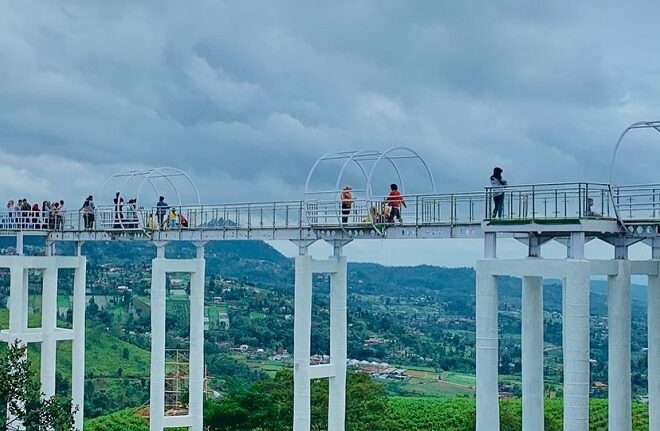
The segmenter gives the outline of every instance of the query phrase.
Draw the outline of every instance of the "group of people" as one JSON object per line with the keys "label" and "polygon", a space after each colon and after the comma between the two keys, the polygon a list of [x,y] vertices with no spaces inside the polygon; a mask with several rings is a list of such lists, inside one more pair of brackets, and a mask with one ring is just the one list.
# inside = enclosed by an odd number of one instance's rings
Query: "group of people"
{"label": "group of people", "polygon": [[[389,194],[380,205],[370,204],[369,212],[365,217],[364,222],[377,224],[394,223],[395,219],[402,223],[401,207],[408,207],[399,189],[397,184],[391,184]],[[495,167],[490,178],[490,183],[492,190],[493,205],[492,218],[502,218],[504,210],[504,202],[505,194],[503,188],[507,187],[508,183],[502,176],[503,170],[499,167]],[[353,207],[355,202],[352,192],[352,186],[347,184],[343,188],[340,195],[341,203],[341,220],[342,224],[347,224]],[[592,212],[588,215],[596,214]]]}
{"label": "group of people", "polygon": [[[168,228],[188,227],[188,222],[185,216],[177,213],[176,208],[169,206],[166,202],[164,196],[159,196],[159,200],[156,205],[156,215],[149,213],[144,227],[149,230],[158,230]],[[129,199],[126,204],[118,191],[113,199],[114,207],[114,220],[113,227],[116,229],[135,229],[139,228],[138,212],[145,210],[143,207],[138,207],[137,199]]]}
{"label": "group of people", "polygon": [[2,225],[14,229],[48,229],[53,230],[63,228],[65,211],[64,204],[64,200],[52,201],[43,201],[40,207],[39,203],[30,204],[26,198],[22,198],[17,201],[11,200],[8,201],[2,222]]}
{"label": "group of people", "polygon": [[[365,218],[364,222],[369,223],[394,223],[395,218],[402,224],[401,207],[407,208],[405,200],[398,189],[398,185],[394,183],[390,185],[390,193],[383,201],[379,208],[375,205],[370,205],[369,213]],[[341,202],[342,224],[348,223],[352,208],[355,201],[351,193],[352,189],[351,185],[345,185],[341,193]]]}
{"label": "group of people", "polygon": [[[46,230],[63,230],[66,223],[74,226],[81,219],[85,230],[95,230],[97,222],[98,211],[93,195],[88,195],[77,212],[67,211],[74,214],[68,216],[65,209],[64,200],[50,201],[43,201],[41,205],[37,203],[31,204],[25,197],[17,201],[11,200],[7,201],[6,211],[0,213],[0,227],[7,229]],[[141,225],[139,215],[145,209],[138,205],[137,199],[132,198],[126,202],[118,191],[113,200],[112,219],[107,220],[105,224],[112,224],[112,229],[139,229]],[[156,208],[155,214],[149,214],[144,223],[145,228],[151,230],[158,230],[168,228],[188,227],[188,219],[182,214],[177,213],[177,209],[168,205],[165,201],[164,196],[160,196]]]}
{"label": "group of people", "polygon": [[115,197],[113,200],[113,229],[136,229],[139,227],[138,210],[143,208],[138,208],[137,199],[132,198],[125,202],[120,192],[116,192]]}

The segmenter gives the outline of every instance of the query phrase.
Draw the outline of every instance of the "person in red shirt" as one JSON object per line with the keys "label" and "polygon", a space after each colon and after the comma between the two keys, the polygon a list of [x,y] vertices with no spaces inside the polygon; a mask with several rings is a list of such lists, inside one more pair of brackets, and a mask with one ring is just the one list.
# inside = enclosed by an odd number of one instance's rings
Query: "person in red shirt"
{"label": "person in red shirt", "polygon": [[406,203],[400,191],[398,191],[398,187],[395,183],[390,185],[391,191],[389,195],[386,199],[386,201],[391,208],[391,211],[388,218],[388,223],[393,223],[395,216],[400,223],[402,223],[401,213],[400,212],[400,206],[407,207]]}

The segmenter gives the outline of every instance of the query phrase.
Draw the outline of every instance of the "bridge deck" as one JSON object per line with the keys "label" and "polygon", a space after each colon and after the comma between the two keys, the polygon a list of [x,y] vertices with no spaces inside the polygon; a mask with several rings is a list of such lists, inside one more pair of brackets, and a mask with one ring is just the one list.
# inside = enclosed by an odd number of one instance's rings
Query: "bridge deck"
{"label": "bridge deck", "polygon": [[[406,195],[407,207],[402,209],[403,223],[387,221],[383,213],[386,207],[384,200],[356,201],[348,214],[342,213],[340,201],[301,201],[249,203],[171,207],[177,214],[172,221],[157,208],[136,208],[125,204],[119,209],[113,206],[97,207],[93,226],[86,225],[84,213],[76,211],[47,216],[30,212],[17,214],[5,213],[0,215],[0,235],[43,235],[54,241],[96,241],[116,239],[122,240],[205,241],[238,239],[280,240],[353,239],[480,238],[487,232],[564,236],[572,232],[581,232],[593,236],[625,235],[643,237],[657,237],[660,223],[660,185],[646,185],[619,187],[590,183],[563,183],[514,186],[498,189],[488,188],[480,192],[424,195]],[[493,195],[504,193],[505,203],[501,217],[493,217]]]}

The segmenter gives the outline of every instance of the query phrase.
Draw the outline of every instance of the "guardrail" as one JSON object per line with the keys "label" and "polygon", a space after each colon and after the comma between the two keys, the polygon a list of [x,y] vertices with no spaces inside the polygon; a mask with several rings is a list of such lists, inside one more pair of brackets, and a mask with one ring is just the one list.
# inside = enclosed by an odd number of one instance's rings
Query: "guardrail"
{"label": "guardrail", "polygon": [[[354,200],[350,209],[343,208],[338,200],[318,201],[314,200],[189,206],[176,206],[141,208],[128,204],[97,207],[93,214],[76,211],[55,212],[47,214],[37,211],[0,212],[0,231],[137,231],[184,229],[211,230],[233,230],[327,228],[343,229],[375,227],[378,231],[396,221],[388,217],[386,197]],[[484,191],[464,193],[409,195],[404,196],[408,207],[400,208],[404,226],[446,225],[455,226],[498,220],[518,220],[619,219],[623,222],[640,221],[660,221],[660,184],[633,185],[612,187],[599,183],[558,183],[546,184],[515,185],[504,187],[487,187]],[[495,196],[503,196],[502,215],[494,213]]]}
{"label": "guardrail", "polygon": [[[500,187],[486,187],[486,193],[488,197],[485,208],[484,219],[488,220],[503,219],[515,220],[519,219],[526,220],[557,219],[616,218],[616,212],[610,190],[609,185],[597,183],[556,183],[552,184],[541,184],[519,185]],[[496,209],[494,199],[503,196],[503,206],[501,214]]]}
{"label": "guardrail", "polygon": [[655,220],[660,219],[660,184],[648,184],[644,185],[612,186],[612,192],[613,200],[622,219],[628,221]]}

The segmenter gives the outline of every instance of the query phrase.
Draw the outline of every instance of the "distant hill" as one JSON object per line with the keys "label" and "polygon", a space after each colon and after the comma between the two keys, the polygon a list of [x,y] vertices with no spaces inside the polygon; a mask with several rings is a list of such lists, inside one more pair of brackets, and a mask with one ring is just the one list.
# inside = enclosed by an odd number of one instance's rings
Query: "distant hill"
{"label": "distant hill", "polygon": [[[474,301],[475,272],[473,268],[449,268],[426,265],[394,267],[371,263],[349,263],[349,292],[353,293],[397,297],[432,295],[446,304],[447,311],[459,314],[472,315],[474,311]],[[249,280],[262,286],[293,293],[294,259],[288,258],[263,241],[239,240],[235,241],[214,241],[206,245],[207,275],[219,274],[225,277]],[[83,251],[91,265],[100,265],[109,261],[117,263],[148,266],[155,255],[155,247],[147,242],[104,241],[84,243]],[[500,302],[502,306],[520,307],[521,280],[511,277],[500,277]],[[607,315],[607,284],[605,280],[591,280],[591,312],[596,315]],[[561,311],[561,286],[558,280],[545,280],[544,295],[545,309],[553,311]],[[638,315],[645,315],[646,287],[641,285],[632,285],[633,312]],[[172,243],[167,249],[167,257],[188,258],[195,256],[195,246],[185,243]],[[41,247],[44,243],[43,237],[26,237],[26,246]],[[5,248],[14,245],[14,238],[0,236],[0,247]],[[63,252],[73,253],[73,244],[59,244]]]}

